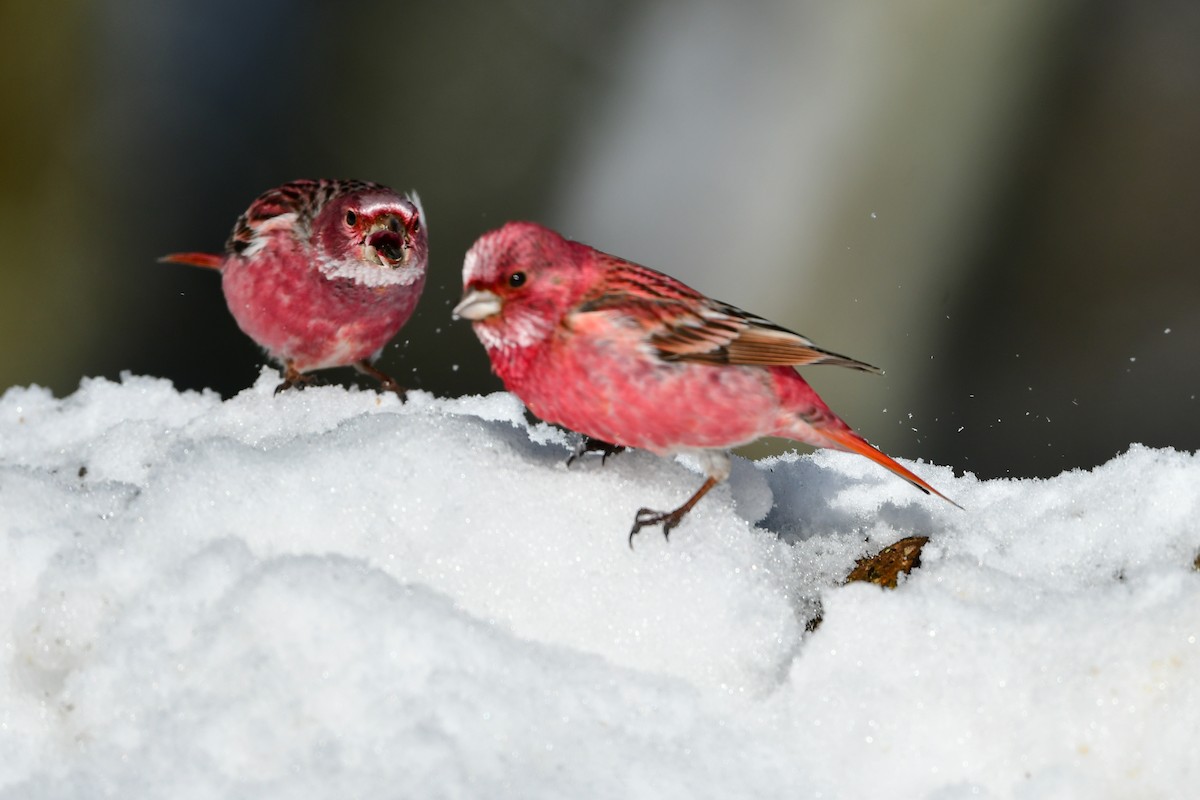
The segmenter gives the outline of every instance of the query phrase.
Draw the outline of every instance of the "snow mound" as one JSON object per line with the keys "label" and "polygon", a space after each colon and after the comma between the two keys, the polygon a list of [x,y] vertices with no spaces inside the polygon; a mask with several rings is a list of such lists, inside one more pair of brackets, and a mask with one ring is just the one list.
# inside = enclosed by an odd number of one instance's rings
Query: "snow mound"
{"label": "snow mound", "polygon": [[[185,797],[1077,797],[1185,796],[1200,780],[1191,742],[1200,724],[1200,526],[1200,458],[1137,446],[1095,470],[1040,480],[981,481],[926,464],[914,468],[968,510],[927,498],[864,459],[830,452],[752,462],[737,459],[730,482],[709,494],[667,541],[653,530],[625,544],[636,508],[673,508],[701,483],[694,465],[634,451],[564,466],[574,441],[559,429],[531,421],[511,395],[441,399],[417,392],[403,405],[392,396],[331,386],[273,395],[278,375],[266,370],[256,385],[224,403],[213,393],[181,393],[159,379],[89,380],[63,400],[35,387],[8,389],[0,407],[0,798]],[[929,536],[920,566],[894,591],[842,581],[857,559],[907,535]]]}

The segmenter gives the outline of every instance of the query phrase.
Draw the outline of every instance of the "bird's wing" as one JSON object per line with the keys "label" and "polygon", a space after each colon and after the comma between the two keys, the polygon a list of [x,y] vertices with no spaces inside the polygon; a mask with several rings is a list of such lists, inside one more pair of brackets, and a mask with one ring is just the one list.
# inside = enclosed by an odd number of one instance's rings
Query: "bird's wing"
{"label": "bird's wing", "polygon": [[806,337],[730,305],[712,300],[670,277],[644,267],[612,259],[602,291],[584,299],[579,311],[619,310],[645,327],[648,342],[663,360],[758,366],[794,366],[827,364],[876,373],[882,372],[872,365],[818,347]]}
{"label": "bird's wing", "polygon": [[260,248],[268,235],[277,232],[285,232],[303,240],[310,236],[312,220],[329,198],[345,187],[353,189],[369,185],[354,181],[304,180],[292,181],[268,190],[257,197],[238,219],[226,244],[227,253],[248,257]]}
{"label": "bird's wing", "polygon": [[652,337],[652,342],[666,360],[693,360],[714,363],[762,366],[795,366],[825,364],[878,373],[879,369],[867,363],[823,349],[805,337],[762,318],[724,303],[709,301],[697,312],[681,315],[662,331]]}

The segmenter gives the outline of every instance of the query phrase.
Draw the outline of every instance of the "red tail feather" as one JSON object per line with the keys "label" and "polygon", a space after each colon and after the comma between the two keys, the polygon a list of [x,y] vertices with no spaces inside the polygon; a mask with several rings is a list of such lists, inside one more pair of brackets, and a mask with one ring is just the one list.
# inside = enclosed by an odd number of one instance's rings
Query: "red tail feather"
{"label": "red tail feather", "polygon": [[867,442],[851,430],[821,430],[823,435],[833,440],[842,449],[859,454],[873,461],[909,482],[927,494],[932,494],[937,496],[961,509],[959,505],[913,473]]}
{"label": "red tail feather", "polygon": [[186,253],[174,253],[163,256],[158,259],[159,263],[176,263],[220,270],[224,262],[223,256],[205,253],[188,252]]}

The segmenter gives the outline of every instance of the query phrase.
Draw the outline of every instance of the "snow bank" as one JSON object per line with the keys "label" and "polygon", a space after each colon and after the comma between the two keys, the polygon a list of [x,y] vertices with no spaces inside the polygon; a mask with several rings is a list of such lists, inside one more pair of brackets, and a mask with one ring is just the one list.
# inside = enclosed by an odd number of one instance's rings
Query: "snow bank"
{"label": "snow bank", "polygon": [[[446,400],[415,392],[406,405],[374,392],[325,387],[273,396],[278,377],[268,370],[254,387],[223,403],[215,394],[180,393],[157,379],[89,380],[64,400],[37,388],[10,388],[0,405],[0,798],[185,797],[1072,797],[1185,796],[1200,780],[1193,741],[1200,724],[1200,576],[1192,566],[1200,540],[1200,462],[1195,455],[1136,447],[1098,469],[1040,481],[980,481],[924,464],[918,471],[968,510],[927,498],[862,458],[827,452],[736,464],[731,483],[709,494],[667,542],[654,530],[625,543],[637,507],[673,508],[701,482],[689,465],[635,452],[563,466],[572,442],[559,430],[528,420],[508,394]],[[841,581],[858,558],[911,533],[930,536],[920,567],[894,591]],[[813,633],[804,629],[819,608],[823,621]]]}

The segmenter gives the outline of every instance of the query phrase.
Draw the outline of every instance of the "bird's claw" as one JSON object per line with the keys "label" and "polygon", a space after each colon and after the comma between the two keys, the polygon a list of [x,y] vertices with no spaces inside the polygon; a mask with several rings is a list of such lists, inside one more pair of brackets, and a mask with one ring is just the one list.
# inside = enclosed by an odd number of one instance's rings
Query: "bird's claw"
{"label": "bird's claw", "polygon": [[406,400],[406,389],[391,379],[380,382],[380,389],[383,391],[389,391],[395,394],[402,402]]}
{"label": "bird's claw", "polygon": [[670,512],[661,512],[646,508],[640,508],[635,515],[635,521],[628,538],[629,547],[633,549],[633,537],[644,527],[650,527],[661,524],[664,538],[668,540],[670,531],[678,525],[683,515],[677,510]]}
{"label": "bird's claw", "polygon": [[294,388],[298,390],[301,390],[311,385],[317,385],[321,382],[314,376],[300,372],[290,365],[285,368],[284,380],[274,389],[274,394],[277,395],[286,390]]}
{"label": "bird's claw", "polygon": [[375,379],[379,384],[380,390],[394,392],[402,402],[406,400],[406,389],[398,383],[390,376],[372,365],[369,361],[364,360],[353,364],[356,370]]}
{"label": "bird's claw", "polygon": [[566,461],[566,466],[570,467],[574,462],[589,452],[596,452],[601,453],[601,459],[602,467],[606,462],[607,458],[626,449],[624,446],[614,444],[585,435],[576,446],[573,452]]}

